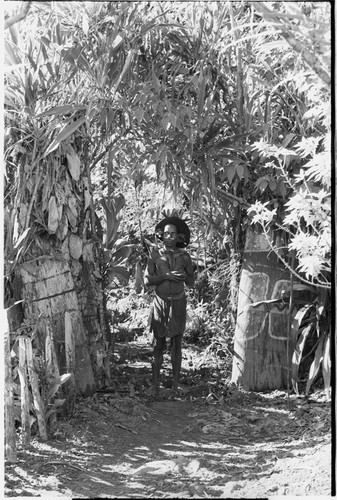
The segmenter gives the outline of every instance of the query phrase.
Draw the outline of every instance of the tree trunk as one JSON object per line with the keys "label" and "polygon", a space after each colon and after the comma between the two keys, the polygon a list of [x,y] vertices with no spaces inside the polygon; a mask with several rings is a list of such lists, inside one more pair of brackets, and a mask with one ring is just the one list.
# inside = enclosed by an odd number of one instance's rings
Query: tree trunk
{"label": "tree trunk", "polygon": [[271,251],[265,236],[250,229],[247,234],[242,267],[239,292],[237,320],[234,341],[234,357],[232,369],[232,382],[241,385],[243,389],[257,391],[283,389],[287,387],[290,379],[290,362],[289,355],[292,346],[288,347],[289,313],[289,305],[285,303],[284,308],[270,305],[268,311],[264,305],[256,307],[250,307],[256,302],[279,298],[290,290],[290,273],[277,258],[276,254]]}
{"label": "tree trunk", "polygon": [[[99,261],[101,242],[96,233],[94,208],[90,190],[90,179],[89,158],[87,153],[88,143],[84,128],[83,136],[77,132],[60,144],[56,151],[49,154],[46,158],[34,163],[34,167],[30,171],[23,166],[31,161],[30,157],[17,168],[20,185],[13,203],[16,217],[17,234],[21,235],[29,231],[24,249],[21,253],[21,262],[17,263],[13,272],[11,301],[23,299],[24,319],[38,318],[33,346],[33,354],[48,359],[50,375],[65,374],[70,370],[74,376],[61,388],[70,404],[78,393],[85,395],[92,394],[100,383],[104,384],[101,371],[102,360],[107,359],[106,327],[102,322],[103,290]],[[108,379],[108,367],[105,371]]]}
{"label": "tree trunk", "polygon": [[30,404],[28,384],[28,378],[26,358],[26,352],[25,337],[20,335],[19,340],[19,365],[18,372],[20,381],[21,397],[21,442],[23,447],[29,446],[31,437],[30,428]]}
{"label": "tree trunk", "polygon": [[[20,267],[20,272],[23,285],[23,296],[25,303],[25,310],[26,316],[41,316],[37,323],[36,334],[36,348],[44,351],[47,337],[51,334],[54,342],[59,371],[62,375],[70,369],[74,372],[76,383],[80,393],[87,395],[95,392],[95,381],[89,351],[88,342],[84,328],[82,316],[73,278],[70,270],[69,261],[53,259],[46,259],[23,263]],[[75,348],[69,352],[70,346],[68,340],[71,334]],[[71,356],[71,368],[68,362]]]}
{"label": "tree trunk", "polygon": [[6,326],[4,337],[4,358],[5,356],[4,365],[5,368],[4,373],[5,377],[4,398],[4,429],[5,433],[4,437],[5,453],[5,458],[10,462],[17,462],[16,434],[15,430],[14,407],[12,383],[11,351],[10,346],[9,320],[5,313],[5,310],[3,310],[2,324]]}
{"label": "tree trunk", "polygon": [[47,440],[48,438],[46,416],[46,410],[45,405],[40,393],[39,380],[38,375],[36,372],[36,368],[34,365],[32,343],[31,339],[27,337],[25,340],[26,359],[29,377],[30,386],[31,386],[34,403],[34,407],[37,419],[40,436],[41,440]]}

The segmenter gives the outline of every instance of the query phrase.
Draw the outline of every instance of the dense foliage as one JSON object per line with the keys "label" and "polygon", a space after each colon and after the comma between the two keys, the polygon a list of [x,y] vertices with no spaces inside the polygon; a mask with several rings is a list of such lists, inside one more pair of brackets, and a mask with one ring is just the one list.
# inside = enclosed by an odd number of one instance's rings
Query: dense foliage
{"label": "dense foliage", "polygon": [[[206,337],[212,328],[205,316],[215,312],[213,302],[225,309],[221,320],[226,327],[232,313],[231,329],[235,320],[239,265],[247,226],[253,222],[261,225],[267,236],[277,227],[288,235],[288,248],[295,256],[292,267],[273,237],[270,245],[301,280],[326,288],[330,286],[331,183],[330,178],[330,4],[326,2],[238,2],[37,2],[27,5],[20,24],[7,22],[5,41],[5,160],[6,164],[5,209],[6,305],[11,304],[14,269],[30,251],[33,240],[40,242],[40,255],[49,256],[42,241],[52,240],[61,252],[63,239],[69,228],[75,231],[74,206],[78,200],[72,190],[75,184],[85,199],[84,211],[90,207],[94,236],[102,243],[101,270],[107,296],[119,284],[125,285],[130,276],[136,278],[144,267],[147,245],[151,243],[153,224],[166,204],[175,204],[189,212],[193,236],[191,250],[198,273],[195,301],[198,313],[196,329]],[[55,168],[55,159],[68,169],[71,183]],[[67,187],[67,204],[55,187],[58,182]],[[80,171],[80,161],[86,165],[86,176]]]}
{"label": "dense foliage", "polygon": [[[186,208],[199,213],[212,240],[225,237],[238,240],[247,205],[257,200],[277,211],[288,226],[303,217],[307,229],[294,234],[291,246],[299,255],[299,270],[312,277],[326,269],[329,253],[329,180],[330,152],[328,140],[330,39],[329,22],[329,4],[241,2],[175,3],[132,3],[116,2],[52,4],[42,2],[34,4],[20,27],[20,37],[16,25],[11,26],[6,41],[6,111],[8,128],[6,151],[8,167],[28,149],[35,150],[34,163],[42,150],[44,158],[72,133],[85,127],[90,136],[91,169],[98,165],[105,172],[108,198],[116,188],[116,180],[126,177],[136,190],[148,180],[153,165],[157,183],[169,186],[182,194]],[[310,205],[298,215],[299,195]],[[294,191],[297,195],[286,206],[285,202]],[[322,163],[326,166],[319,173],[316,166]],[[321,220],[313,221],[311,214],[318,214]],[[324,235],[313,241],[315,231]],[[149,214],[159,216],[158,211],[149,209]],[[315,203],[322,204],[321,211],[315,210]],[[21,117],[19,126],[15,123],[17,115]]]}

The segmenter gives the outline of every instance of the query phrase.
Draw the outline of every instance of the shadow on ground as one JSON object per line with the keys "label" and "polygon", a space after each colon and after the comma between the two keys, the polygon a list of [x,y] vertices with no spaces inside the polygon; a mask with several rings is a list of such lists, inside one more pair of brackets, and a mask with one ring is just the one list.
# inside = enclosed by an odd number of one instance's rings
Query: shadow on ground
{"label": "shadow on ground", "polygon": [[[221,396],[206,383],[186,386],[183,397],[172,399],[172,391],[162,386],[160,401],[151,401],[145,394],[150,378],[150,362],[147,356],[134,357],[130,363],[121,363],[114,368],[120,386],[107,388],[93,397],[79,401],[72,416],[59,421],[53,431],[53,438],[46,443],[34,440],[30,448],[20,450],[18,463],[6,465],[6,496],[53,496],[77,498],[159,498],[221,497],[225,498],[264,497],[274,495],[331,495],[330,404],[326,402],[323,391],[316,392],[308,401],[280,391],[266,394],[229,390]],[[169,385],[169,368],[166,361],[164,385]]]}

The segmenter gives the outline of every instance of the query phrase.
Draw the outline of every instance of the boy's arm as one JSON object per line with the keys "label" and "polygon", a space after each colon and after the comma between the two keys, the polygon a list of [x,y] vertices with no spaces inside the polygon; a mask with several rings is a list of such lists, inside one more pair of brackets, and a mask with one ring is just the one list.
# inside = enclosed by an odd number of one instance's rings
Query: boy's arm
{"label": "boy's arm", "polygon": [[[161,275],[155,275],[155,263],[153,259],[149,257],[147,266],[144,277],[144,284],[147,286],[156,286],[164,282],[165,280],[179,282],[185,279],[185,274],[177,271],[172,271],[165,273]],[[193,273],[193,268],[192,271]]]}
{"label": "boy's arm", "polygon": [[187,286],[192,288],[193,287],[195,282],[193,266],[192,261],[190,255],[186,253],[186,261],[185,270],[186,274],[185,283]]}
{"label": "boy's arm", "polygon": [[144,282],[146,286],[155,286],[159,284],[160,284],[167,279],[168,279],[167,275],[165,274],[159,276],[155,275],[155,264],[152,258],[150,257],[149,257],[144,277]]}

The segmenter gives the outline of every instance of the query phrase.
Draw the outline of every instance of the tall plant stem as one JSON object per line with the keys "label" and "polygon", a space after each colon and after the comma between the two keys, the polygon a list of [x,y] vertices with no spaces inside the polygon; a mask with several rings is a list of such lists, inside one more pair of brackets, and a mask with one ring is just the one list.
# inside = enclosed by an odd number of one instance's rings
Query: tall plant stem
{"label": "tall plant stem", "polygon": [[[291,312],[292,314],[293,300],[293,282],[294,276],[293,272],[290,272],[290,286],[289,309],[288,315],[287,342],[287,358],[288,364],[287,387],[287,398],[288,412],[290,409],[290,382],[289,378],[290,370],[290,339],[292,319]],[[295,256],[294,252],[292,252],[291,259],[290,268],[292,269],[294,268]]]}
{"label": "tall plant stem", "polygon": [[30,217],[32,210],[36,197],[38,188],[40,184],[40,176],[41,172],[40,163],[42,160],[42,155],[41,155],[33,161],[33,166],[37,165],[35,179],[35,184],[34,189],[29,206],[26,217],[24,230],[25,230],[29,227],[30,221]]}
{"label": "tall plant stem", "polygon": [[[244,116],[243,109],[243,104],[244,100],[243,95],[243,84],[242,63],[241,50],[238,39],[237,31],[236,29],[234,15],[232,6],[232,2],[229,0],[227,2],[231,25],[233,41],[235,47],[237,74],[237,84],[238,100],[237,98],[238,106],[238,114],[242,120]],[[239,133],[243,133],[242,132],[243,125],[241,120],[239,123]]]}

